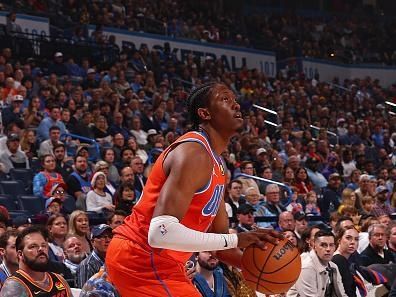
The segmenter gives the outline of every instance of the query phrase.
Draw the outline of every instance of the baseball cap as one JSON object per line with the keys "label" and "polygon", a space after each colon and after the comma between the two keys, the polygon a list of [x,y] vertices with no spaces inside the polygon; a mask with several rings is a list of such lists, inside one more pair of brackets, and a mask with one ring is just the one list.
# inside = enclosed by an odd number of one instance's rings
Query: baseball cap
{"label": "baseball cap", "polygon": [[87,74],[96,73],[96,72],[93,68],[89,68],[87,71]]}
{"label": "baseball cap", "polygon": [[91,231],[91,237],[89,238],[93,239],[101,236],[104,232],[108,230],[112,231],[112,229],[109,225],[105,224],[101,224],[93,227]]}
{"label": "baseball cap", "polygon": [[298,221],[300,221],[304,219],[306,219],[307,215],[304,213],[306,212],[300,211],[296,212],[294,215],[294,219]]}
{"label": "baseball cap", "polygon": [[258,150],[257,148],[256,155],[257,156],[258,156],[263,153],[267,153],[267,150],[264,148],[259,148]]}
{"label": "baseball cap", "polygon": [[54,56],[57,57],[63,57],[63,56],[62,52],[56,52]]}
{"label": "baseball cap", "polygon": [[15,95],[12,97],[12,101],[15,102],[23,102],[24,98],[23,100],[23,96],[19,95]]}
{"label": "baseball cap", "polygon": [[388,192],[389,190],[384,186],[378,186],[376,189],[376,194],[384,192]]}
{"label": "baseball cap", "polygon": [[25,215],[20,215],[13,219],[13,227],[14,225],[16,229],[17,228],[23,225],[28,224],[32,224],[32,219]]}
{"label": "baseball cap", "polygon": [[254,213],[255,211],[255,210],[251,205],[247,204],[243,204],[239,206],[237,210],[237,214],[243,214]]}
{"label": "baseball cap", "polygon": [[62,204],[62,200],[58,198],[50,197],[52,198],[48,198],[45,203],[45,209],[47,209],[53,202],[57,202],[61,205]]}
{"label": "baseball cap", "polygon": [[156,130],[154,129],[149,129],[147,133],[147,136],[156,135],[158,134]]}
{"label": "baseball cap", "polygon": [[19,142],[20,138],[19,135],[15,133],[12,133],[8,135],[7,140],[10,141],[14,141],[18,140]]}
{"label": "baseball cap", "polygon": [[59,187],[61,187],[66,190],[67,188],[66,184],[62,183],[57,183],[53,185],[50,192],[51,195],[54,195],[55,190]]}
{"label": "baseball cap", "polygon": [[337,179],[341,179],[341,176],[337,173],[333,173],[329,176],[329,180],[337,178]]}

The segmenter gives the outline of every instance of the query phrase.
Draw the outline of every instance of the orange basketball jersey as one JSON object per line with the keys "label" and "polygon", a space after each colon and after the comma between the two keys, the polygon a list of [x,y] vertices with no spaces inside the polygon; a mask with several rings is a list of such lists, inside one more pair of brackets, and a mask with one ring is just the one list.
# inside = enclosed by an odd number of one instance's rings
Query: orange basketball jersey
{"label": "orange basketball jersey", "polygon": [[183,264],[189,259],[193,253],[151,248],[148,243],[148,232],[150,223],[161,189],[167,178],[164,172],[163,163],[168,153],[181,143],[190,142],[195,142],[201,144],[206,150],[211,157],[213,162],[212,175],[206,186],[195,193],[187,212],[180,223],[191,229],[203,232],[207,231],[216,215],[224,192],[225,182],[225,171],[222,159],[211,148],[206,135],[202,132],[188,132],[182,136],[165,150],[159,157],[154,165],[147,182],[143,190],[142,197],[133,209],[132,214],[126,218],[124,224],[115,229],[114,233],[130,240],[137,244],[147,251],[151,251],[159,256],[172,259]]}

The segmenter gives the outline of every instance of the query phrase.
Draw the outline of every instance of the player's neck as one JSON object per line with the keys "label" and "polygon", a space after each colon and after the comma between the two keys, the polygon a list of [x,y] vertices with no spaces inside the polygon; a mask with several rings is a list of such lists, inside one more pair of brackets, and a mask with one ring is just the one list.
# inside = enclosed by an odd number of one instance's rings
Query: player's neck
{"label": "player's neck", "polygon": [[209,125],[201,125],[200,128],[206,135],[208,138],[209,143],[214,152],[215,152],[219,155],[223,153],[227,147],[231,135],[226,137],[222,135],[212,127]]}
{"label": "player's neck", "polygon": [[45,273],[46,272],[35,271],[31,269],[25,265],[19,268],[24,271],[31,279],[37,282],[42,282],[44,281],[46,276]]}

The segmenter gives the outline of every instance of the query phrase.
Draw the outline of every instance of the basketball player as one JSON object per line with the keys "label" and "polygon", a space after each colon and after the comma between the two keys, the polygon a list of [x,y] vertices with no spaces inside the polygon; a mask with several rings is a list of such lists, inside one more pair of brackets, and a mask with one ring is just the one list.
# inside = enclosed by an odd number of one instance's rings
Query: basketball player
{"label": "basketball player", "polygon": [[223,162],[219,155],[225,150],[230,138],[242,127],[243,119],[234,93],[225,85],[216,83],[204,85],[194,90],[188,98],[188,107],[194,131],[186,133],[164,151],[156,161],[143,191],[142,198],[135,206],[131,215],[127,217],[123,225],[116,228],[106,256],[106,264],[109,275],[121,295],[138,297],[143,296],[201,296],[191,283],[185,276],[185,263],[191,257],[192,252],[217,251],[216,257],[236,267],[241,267],[241,252],[237,247],[243,248],[255,243],[263,247],[265,241],[277,244],[277,239],[282,237],[277,231],[263,230],[228,235],[228,219],[223,199],[226,177]]}
{"label": "basketball player", "polygon": [[0,297],[25,297],[29,296],[46,297],[71,297],[72,295],[70,288],[66,281],[59,275],[48,271],[48,243],[42,230],[34,226],[31,226],[21,231],[16,240],[16,248],[19,264],[19,269],[12,276],[8,277],[3,286],[0,293]]}

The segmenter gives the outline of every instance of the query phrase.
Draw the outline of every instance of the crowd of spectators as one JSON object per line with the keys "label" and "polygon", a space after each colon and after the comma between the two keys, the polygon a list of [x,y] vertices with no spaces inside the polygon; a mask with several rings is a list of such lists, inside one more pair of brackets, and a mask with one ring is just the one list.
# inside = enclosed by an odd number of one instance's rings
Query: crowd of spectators
{"label": "crowd of spectators", "polygon": [[381,15],[368,14],[363,11],[351,15],[334,15],[302,16],[295,13],[271,13],[258,9],[257,12],[217,1],[134,1],[118,0],[109,2],[103,1],[42,1],[20,1],[20,8],[27,6],[31,9],[44,12],[51,9],[66,18],[77,27],[74,36],[77,40],[82,39],[84,25],[93,24],[119,28],[134,31],[153,32],[179,38],[187,38],[206,42],[256,48],[276,51],[280,60],[292,57],[306,57],[335,60],[339,62],[356,64],[361,63],[374,63],[388,65],[394,65],[396,61],[394,34],[395,20],[390,17],[385,18]]}
{"label": "crowd of spectators", "polygon": [[[72,57],[65,57],[60,47],[53,55],[53,61],[47,64],[29,59],[21,60],[8,48],[3,48],[0,57],[0,97],[3,135],[0,139],[0,167],[2,179],[13,179],[12,170],[24,168],[35,175],[28,191],[41,199],[46,208],[28,218],[21,217],[8,224],[19,231],[36,221],[45,222],[49,235],[49,259],[55,263],[53,271],[62,273],[72,286],[82,287],[103,265],[108,244],[111,239],[111,229],[120,224],[139,199],[151,168],[159,154],[191,127],[187,117],[185,100],[191,87],[213,81],[224,83],[238,94],[244,121],[243,127],[233,139],[223,157],[227,166],[228,190],[225,198],[232,232],[244,232],[257,226],[292,232],[288,235],[305,244],[301,251],[313,250],[308,244],[311,234],[306,235],[310,216],[320,228],[333,227],[347,218],[361,233],[362,254],[372,259],[369,248],[377,223],[384,224],[382,238],[395,232],[391,221],[396,205],[396,125],[396,117],[385,105],[386,100],[395,101],[396,85],[384,88],[379,81],[369,77],[352,80],[324,82],[318,77],[309,80],[299,73],[280,73],[274,78],[269,78],[256,69],[243,68],[235,72],[228,72],[220,60],[190,56],[182,63],[170,52],[151,49],[144,45],[140,48],[122,48],[117,61],[106,67],[83,57],[80,63],[71,62]],[[394,235],[387,244],[387,264],[394,256]],[[94,215],[101,217],[108,225],[89,226],[89,218]],[[255,108],[253,104],[277,111],[277,116]],[[365,265],[375,264],[366,260]]]}

